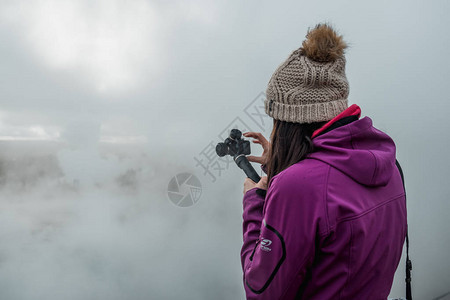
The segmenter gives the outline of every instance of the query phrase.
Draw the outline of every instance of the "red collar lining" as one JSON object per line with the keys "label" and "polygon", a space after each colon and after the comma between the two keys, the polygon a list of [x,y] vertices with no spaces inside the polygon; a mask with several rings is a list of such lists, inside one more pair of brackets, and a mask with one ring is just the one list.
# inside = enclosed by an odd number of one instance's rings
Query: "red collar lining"
{"label": "red collar lining", "polygon": [[357,115],[359,119],[361,115],[361,110],[359,106],[355,104],[353,104],[324,125],[313,133],[312,138],[316,137],[319,134],[328,128],[335,122],[340,119],[345,117]]}

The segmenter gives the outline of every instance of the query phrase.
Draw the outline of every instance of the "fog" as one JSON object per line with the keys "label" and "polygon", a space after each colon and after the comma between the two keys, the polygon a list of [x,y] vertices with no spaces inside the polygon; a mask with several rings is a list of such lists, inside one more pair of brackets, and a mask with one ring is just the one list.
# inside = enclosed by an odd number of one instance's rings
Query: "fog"
{"label": "fog", "polygon": [[[219,160],[211,150],[234,127],[262,132],[268,137],[272,123],[261,108],[267,83],[274,70],[303,41],[307,28],[325,20],[334,25],[348,43],[346,72],[350,85],[349,104],[359,104],[363,115],[372,118],[374,125],[394,138],[406,181],[411,259],[413,263],[413,294],[416,299],[450,299],[450,265],[446,256],[450,249],[449,220],[450,171],[448,126],[449,96],[446,89],[450,77],[448,1],[327,1],[302,3],[298,1],[261,1],[61,0],[0,0],[0,299],[131,299],[245,299],[239,253],[242,243],[242,204],[244,173],[228,160]],[[169,183],[187,172],[199,180],[193,205],[175,205],[173,196],[186,193],[186,186],[176,194]],[[404,256],[398,267],[390,297],[404,297]],[[252,143],[252,153],[259,155],[262,150]]]}

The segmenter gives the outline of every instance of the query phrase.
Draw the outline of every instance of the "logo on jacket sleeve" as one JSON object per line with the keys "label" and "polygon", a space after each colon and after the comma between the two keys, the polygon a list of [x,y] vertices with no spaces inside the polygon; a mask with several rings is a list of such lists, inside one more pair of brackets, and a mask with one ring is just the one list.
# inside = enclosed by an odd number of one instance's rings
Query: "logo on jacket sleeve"
{"label": "logo on jacket sleeve", "polygon": [[268,247],[272,244],[272,241],[268,239],[264,239],[264,237],[261,241],[260,246],[261,250],[268,252],[271,251],[271,248]]}

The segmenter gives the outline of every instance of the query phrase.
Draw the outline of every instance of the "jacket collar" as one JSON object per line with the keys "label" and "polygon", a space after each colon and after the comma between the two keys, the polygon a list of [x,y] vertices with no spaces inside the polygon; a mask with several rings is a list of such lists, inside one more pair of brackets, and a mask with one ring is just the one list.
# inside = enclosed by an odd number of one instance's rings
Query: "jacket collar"
{"label": "jacket collar", "polygon": [[359,119],[361,115],[361,110],[359,106],[355,104],[353,104],[324,125],[313,133],[312,138],[314,138],[321,134],[323,134],[333,129],[347,124]]}

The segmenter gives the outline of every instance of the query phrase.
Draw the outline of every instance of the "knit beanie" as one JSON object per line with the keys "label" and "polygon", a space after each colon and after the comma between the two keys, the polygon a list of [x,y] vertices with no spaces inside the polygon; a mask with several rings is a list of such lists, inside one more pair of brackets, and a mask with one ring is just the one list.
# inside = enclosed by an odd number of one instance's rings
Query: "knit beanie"
{"label": "knit beanie", "polygon": [[266,114],[275,119],[297,123],[307,123],[329,121],[347,108],[348,104],[349,85],[345,73],[345,63],[344,50],[348,47],[341,37],[336,33],[330,25],[324,24],[318,24],[313,29],[308,31],[301,47],[293,52],[276,70],[269,81],[264,102]]}

